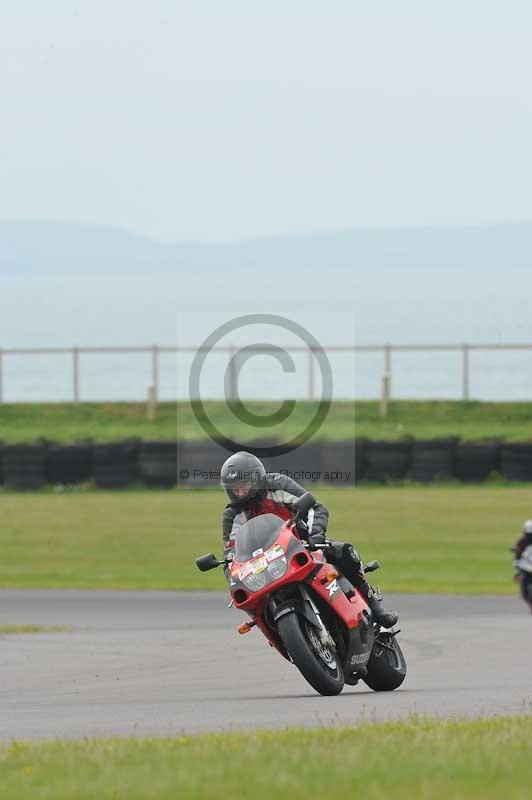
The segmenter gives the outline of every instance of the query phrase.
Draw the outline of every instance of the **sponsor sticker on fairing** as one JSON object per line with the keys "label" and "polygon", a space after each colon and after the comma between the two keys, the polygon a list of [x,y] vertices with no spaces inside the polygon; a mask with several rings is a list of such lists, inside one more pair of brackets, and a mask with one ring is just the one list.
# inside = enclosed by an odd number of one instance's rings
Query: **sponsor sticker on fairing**
{"label": "sponsor sticker on fairing", "polygon": [[251,563],[252,562],[247,562],[238,570],[238,574],[239,580],[241,580],[249,575],[253,572],[253,567]]}
{"label": "sponsor sticker on fairing", "polygon": [[274,546],[276,547],[271,548],[265,552],[265,556],[268,562],[272,561],[285,555],[282,547],[279,545]]}
{"label": "sponsor sticker on fairing", "polygon": [[256,575],[262,572],[267,568],[267,561],[264,556],[257,559],[253,562],[253,571]]}
{"label": "sponsor sticker on fairing", "polygon": [[259,548],[252,553],[252,557],[254,558],[264,553],[262,548]]}

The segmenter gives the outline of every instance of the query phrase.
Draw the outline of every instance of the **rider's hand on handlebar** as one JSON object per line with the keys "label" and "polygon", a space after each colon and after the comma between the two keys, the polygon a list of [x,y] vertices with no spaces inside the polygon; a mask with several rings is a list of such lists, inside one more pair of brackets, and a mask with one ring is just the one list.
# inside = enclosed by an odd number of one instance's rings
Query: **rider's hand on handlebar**
{"label": "rider's hand on handlebar", "polygon": [[302,534],[304,538],[306,536],[308,532],[308,528],[307,524],[304,520],[300,519],[299,518],[296,522],[296,528],[299,534],[301,535]]}
{"label": "rider's hand on handlebar", "polygon": [[308,540],[311,547],[318,547],[325,544],[326,540],[325,533],[320,531],[319,533],[315,533],[310,535]]}

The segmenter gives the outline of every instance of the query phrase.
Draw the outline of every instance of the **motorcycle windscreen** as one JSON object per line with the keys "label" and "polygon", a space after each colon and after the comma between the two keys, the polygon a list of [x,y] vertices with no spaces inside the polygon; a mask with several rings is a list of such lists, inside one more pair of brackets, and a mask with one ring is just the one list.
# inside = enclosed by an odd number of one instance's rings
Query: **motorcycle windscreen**
{"label": "motorcycle windscreen", "polygon": [[252,559],[256,555],[258,550],[265,550],[272,546],[277,540],[280,534],[281,529],[285,521],[274,514],[266,514],[253,518],[246,523],[237,531],[234,557],[236,561],[242,563]]}

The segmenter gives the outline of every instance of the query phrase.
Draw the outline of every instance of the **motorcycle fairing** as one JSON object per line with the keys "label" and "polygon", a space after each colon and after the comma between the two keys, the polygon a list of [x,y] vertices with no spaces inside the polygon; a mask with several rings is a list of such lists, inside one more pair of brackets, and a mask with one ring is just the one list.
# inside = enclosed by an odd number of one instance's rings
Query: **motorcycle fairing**
{"label": "motorcycle fairing", "polygon": [[311,585],[314,591],[328,604],[333,606],[336,613],[346,625],[350,629],[356,628],[360,623],[364,612],[368,613],[369,609],[367,604],[360,593],[356,592],[352,598],[348,599],[344,592],[339,588],[337,577],[332,581],[328,581],[324,582],[330,567],[326,564],[312,577]]}
{"label": "motorcycle fairing", "polygon": [[[279,535],[273,540],[266,530],[264,540],[264,547],[257,547],[253,552],[257,552],[257,555],[243,563],[234,559],[230,571],[231,582],[230,587],[235,606],[240,609],[246,610],[254,608],[261,604],[270,593],[286,584],[303,581],[309,573],[316,569],[316,563],[299,540],[283,520],[277,518],[281,524],[279,528]],[[248,570],[253,571],[255,562],[261,567],[263,562],[273,563],[279,557],[287,558],[288,566],[287,571],[283,577],[266,585],[257,592],[252,592],[243,584],[242,580],[246,575]],[[269,562],[265,553],[272,553],[279,548],[278,555]],[[293,557],[300,553],[301,564],[297,563]],[[240,599],[239,590],[245,592],[246,596],[244,600]],[[276,515],[264,515],[263,516],[273,517]],[[261,516],[250,521],[261,519]],[[253,544],[259,544],[256,539]],[[262,552],[258,552],[259,548]]]}

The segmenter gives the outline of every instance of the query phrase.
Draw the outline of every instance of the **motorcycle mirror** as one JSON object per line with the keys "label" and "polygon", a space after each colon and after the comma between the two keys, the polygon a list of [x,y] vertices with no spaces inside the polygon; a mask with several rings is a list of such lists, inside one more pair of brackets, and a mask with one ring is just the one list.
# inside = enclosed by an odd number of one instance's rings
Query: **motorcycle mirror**
{"label": "motorcycle mirror", "polygon": [[202,556],[196,559],[195,563],[199,570],[203,572],[210,570],[219,566],[221,562],[218,560],[214,554],[210,553]]}
{"label": "motorcycle mirror", "polygon": [[368,572],[372,572],[380,568],[380,564],[378,560],[373,560],[369,562],[368,562],[364,568],[364,572],[366,573]]}
{"label": "motorcycle mirror", "polygon": [[296,510],[296,513],[302,515],[309,511],[316,504],[316,500],[310,492],[306,492],[294,501],[294,505]]}

